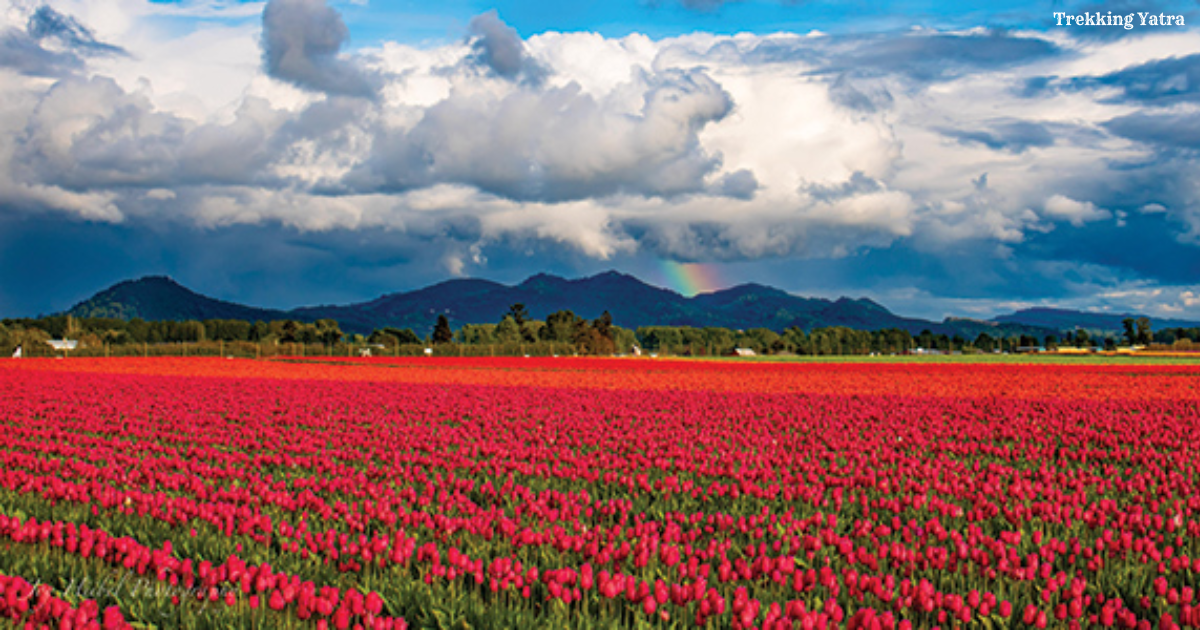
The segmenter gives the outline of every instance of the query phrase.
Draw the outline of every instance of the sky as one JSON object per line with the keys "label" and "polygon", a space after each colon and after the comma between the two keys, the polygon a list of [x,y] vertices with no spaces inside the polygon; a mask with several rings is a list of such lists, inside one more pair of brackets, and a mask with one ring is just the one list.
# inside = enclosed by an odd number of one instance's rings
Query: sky
{"label": "sky", "polygon": [[1200,5],[1194,0],[1013,2],[757,0],[612,0],[608,2],[351,0],[0,0],[0,317],[59,312],[118,281],[155,273],[217,298],[274,308],[363,301],[463,276],[515,283],[540,271],[575,278],[613,269],[689,294],[758,281],[801,295],[871,297],[902,315],[985,317],[1035,305],[1200,319]]}

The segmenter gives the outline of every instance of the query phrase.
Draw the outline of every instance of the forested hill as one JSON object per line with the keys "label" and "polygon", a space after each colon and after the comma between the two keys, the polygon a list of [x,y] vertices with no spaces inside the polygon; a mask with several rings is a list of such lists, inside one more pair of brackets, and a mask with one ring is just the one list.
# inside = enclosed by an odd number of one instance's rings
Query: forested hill
{"label": "forested hill", "polygon": [[149,321],[175,321],[221,319],[233,319],[249,321],[287,319],[287,313],[279,310],[257,308],[211,298],[194,292],[165,276],[147,276],[139,279],[121,282],[110,287],[71,308],[67,313],[75,317],[110,318],[126,320],[137,318]]}
{"label": "forested hill", "polygon": [[454,328],[467,324],[497,323],[512,304],[524,304],[532,318],[543,319],[556,311],[569,310],[585,318],[594,318],[607,309],[617,324],[627,328],[662,325],[740,329],[765,328],[778,331],[797,326],[806,330],[835,326],[864,330],[899,329],[915,334],[924,331],[972,339],[983,332],[995,337],[1026,334],[1040,338],[1058,331],[1041,326],[950,318],[940,322],[900,316],[868,298],[829,299],[798,296],[761,284],[746,284],[690,297],[645,283],[633,276],[612,271],[574,280],[546,274],[536,275],[514,286],[480,279],[455,279],[412,291],[385,295],[372,301],[345,305],[304,307],[286,311],[260,308],[218,300],[196,293],[166,277],[156,276],[118,283],[69,310],[71,316],[155,320],[196,320],[219,319],[264,320],[293,319],[305,322],[334,318],[345,331],[366,333],[386,327],[409,328],[423,335],[432,329],[438,315],[445,315]]}
{"label": "forested hill", "polygon": [[[1021,310],[994,318],[993,321],[1004,323],[1037,326],[1062,330],[1083,329],[1102,334],[1113,333],[1121,333],[1125,328],[1125,320],[1136,320],[1145,316],[1136,314],[1118,314],[1039,307]],[[1152,321],[1154,329],[1173,328],[1193,328],[1200,327],[1200,322],[1183,320],[1156,318]]]}

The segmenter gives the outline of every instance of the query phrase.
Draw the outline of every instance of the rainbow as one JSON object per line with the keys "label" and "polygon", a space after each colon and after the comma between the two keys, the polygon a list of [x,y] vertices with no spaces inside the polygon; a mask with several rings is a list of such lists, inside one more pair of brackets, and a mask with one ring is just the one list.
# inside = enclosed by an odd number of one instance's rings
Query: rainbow
{"label": "rainbow", "polygon": [[672,261],[661,261],[662,271],[666,279],[667,286],[685,296],[691,297],[699,293],[710,292],[722,288],[723,284],[720,278],[715,265],[696,263],[679,263]]}

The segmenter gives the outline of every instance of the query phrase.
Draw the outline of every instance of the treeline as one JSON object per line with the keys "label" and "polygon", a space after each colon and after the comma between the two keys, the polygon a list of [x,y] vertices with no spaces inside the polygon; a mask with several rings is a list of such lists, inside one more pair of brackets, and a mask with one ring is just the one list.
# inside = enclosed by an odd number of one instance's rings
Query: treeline
{"label": "treeline", "polygon": [[985,332],[972,339],[923,331],[916,336],[897,328],[867,331],[841,327],[818,328],[808,331],[795,327],[779,332],[763,328],[736,330],[721,327],[645,326],[632,330],[616,326],[607,311],[592,321],[563,309],[542,320],[532,319],[523,304],[514,304],[492,324],[466,324],[453,331],[447,317],[440,315],[430,335],[422,336],[407,328],[384,327],[367,335],[344,333],[334,319],[305,322],[282,320],[265,322],[221,319],[178,321],[123,320],[110,318],[76,318],[66,315],[0,321],[0,356],[9,356],[19,344],[30,354],[45,354],[47,339],[77,339],[81,350],[113,349],[115,354],[134,354],[126,346],[141,346],[141,354],[152,355],[151,347],[167,344],[245,344],[252,355],[279,354],[299,348],[301,352],[351,355],[364,352],[393,356],[427,354],[462,356],[529,354],[534,355],[566,354],[597,355],[627,354],[638,351],[681,356],[714,356],[731,354],[736,349],[749,349],[757,354],[838,355],[903,354],[919,350],[947,352],[1011,352],[1068,347],[1111,350],[1122,344],[1187,349],[1200,342],[1200,328],[1167,328],[1152,332],[1148,318],[1126,319],[1124,335],[1099,337],[1080,330],[1038,339],[1027,335],[993,336]]}
{"label": "treeline", "polygon": [[[604,311],[600,317],[590,321],[575,314],[569,310],[561,310],[551,314],[543,321],[531,319],[525,305],[517,303],[511,306],[497,324],[465,324],[450,337],[448,323],[442,315],[434,329],[434,341],[451,342],[474,346],[546,344],[573,349],[575,353],[589,355],[610,355],[630,352],[637,342],[634,332],[614,325],[610,312]],[[439,338],[439,330],[444,331]]]}
{"label": "treeline", "polygon": [[346,336],[335,320],[325,319],[310,323],[287,320],[253,322],[227,319],[172,321],[146,321],[136,318],[128,321],[111,318],[77,318],[67,315],[56,315],[32,319],[4,319],[0,324],[0,338],[18,339],[27,337],[34,340],[73,338],[85,346],[137,344],[184,343],[209,341],[319,344],[330,345],[342,342]]}
{"label": "treeline", "polygon": [[[112,318],[77,318],[66,315],[4,320],[0,323],[0,356],[9,356],[20,345],[27,356],[47,354],[47,340],[68,338],[79,341],[78,351],[94,354],[100,349],[112,349],[114,354],[161,354],[150,349],[164,344],[231,344],[253,344],[260,347],[250,353],[258,356],[267,347],[271,356],[279,353],[278,348],[307,350],[311,355],[313,346],[325,349],[325,354],[351,354],[356,351],[395,356],[430,354],[454,356],[520,354],[543,355],[562,354],[610,355],[629,351],[636,342],[633,332],[614,325],[607,311],[594,320],[587,320],[565,310],[552,314],[544,321],[531,319],[523,304],[515,304],[496,324],[466,325],[454,332],[445,316],[439,316],[431,335],[422,337],[408,328],[385,327],[366,335],[344,333],[336,320],[324,319],[309,323],[292,320],[260,321],[227,320],[145,321],[137,318],[128,321]],[[464,346],[455,350],[443,346]],[[128,350],[130,345],[141,349]],[[223,346],[214,345],[213,351]]]}
{"label": "treeline", "polygon": [[645,350],[668,354],[698,356],[731,354],[736,349],[747,349],[759,354],[788,354],[818,356],[886,354],[904,354],[916,351],[971,352],[1014,351],[1030,338],[995,338],[983,333],[973,341],[957,335],[936,334],[926,330],[915,336],[907,331],[896,328],[867,331],[838,326],[819,328],[808,331],[795,326],[778,333],[765,328],[757,328],[744,331],[717,327],[698,328],[694,327],[650,326],[636,329],[636,338]]}

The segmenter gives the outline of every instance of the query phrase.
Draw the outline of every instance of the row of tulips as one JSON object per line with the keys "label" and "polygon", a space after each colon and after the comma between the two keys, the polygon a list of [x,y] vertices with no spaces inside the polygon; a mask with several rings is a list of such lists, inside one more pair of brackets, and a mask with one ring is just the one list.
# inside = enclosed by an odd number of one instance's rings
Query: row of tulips
{"label": "row of tulips", "polygon": [[127,622],[118,607],[112,606],[101,611],[95,600],[84,600],[76,606],[56,595],[50,585],[27,582],[23,577],[0,574],[0,620],[6,619],[14,623],[24,622],[26,627],[35,628],[51,627],[66,630],[131,630],[132,626]]}
{"label": "row of tulips", "polygon": [[26,361],[20,367],[23,372],[116,374],[150,376],[213,376],[239,379],[320,380],[348,383],[388,383],[579,388],[626,391],[681,390],[699,392],[812,393],[902,395],[1044,399],[1200,400],[1200,389],[1189,377],[1195,375],[1194,363],[1146,364],[1135,360],[1109,365],[902,363],[758,363],[681,360],[640,360],[620,358],[354,358],[285,358],[269,361],[210,358],[164,358],[83,359]]}
{"label": "row of tulips", "polygon": [[[444,596],[526,609],[551,624],[561,610],[630,622],[632,611],[656,623],[754,627],[893,627],[971,624],[1194,626],[1191,584],[1200,570],[1195,459],[1187,438],[1197,430],[1196,404],[1187,400],[987,399],[960,397],[673,392],[628,393],[593,389],[359,384],[349,391],[342,382],[79,374],[32,370],[8,381],[17,402],[0,419],[9,426],[0,441],[8,503],[62,524],[88,522],[125,531],[149,549],[176,540],[175,557],[254,558],[314,584],[346,579],[377,583],[395,612],[412,618],[417,600],[387,593],[394,583],[419,580],[429,588],[426,599]],[[1178,368],[1158,376],[1179,380]]]}
{"label": "row of tulips", "polygon": [[[342,630],[355,626],[377,630],[406,630],[405,619],[382,615],[384,603],[378,593],[363,594],[357,590],[315,585],[296,576],[274,571],[269,564],[252,565],[233,555],[217,566],[207,560],[195,564],[191,558],[179,559],[173,552],[171,541],[166,541],[160,549],[153,549],[130,537],[115,537],[102,530],[69,522],[51,522],[0,515],[0,538],[27,545],[44,545],[89,558],[167,583],[199,601],[220,602],[232,607],[244,596],[252,609],[264,604],[274,611],[294,610],[300,620],[313,620],[322,627],[329,625]],[[46,606],[54,606],[53,616],[68,624],[73,613],[48,600],[50,588],[43,588],[33,606],[15,590],[9,591],[17,605],[33,611],[31,621],[37,622]],[[118,612],[106,613],[105,628],[110,627],[109,618],[117,618]]]}

